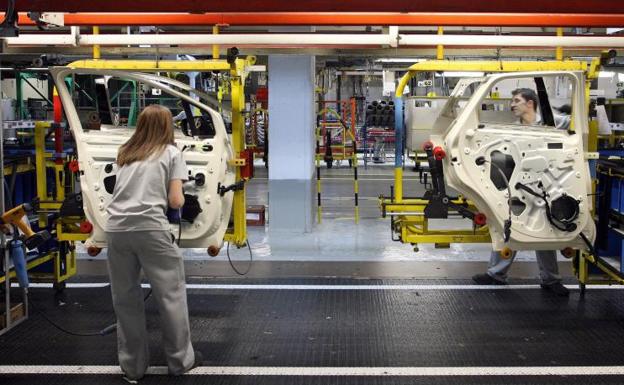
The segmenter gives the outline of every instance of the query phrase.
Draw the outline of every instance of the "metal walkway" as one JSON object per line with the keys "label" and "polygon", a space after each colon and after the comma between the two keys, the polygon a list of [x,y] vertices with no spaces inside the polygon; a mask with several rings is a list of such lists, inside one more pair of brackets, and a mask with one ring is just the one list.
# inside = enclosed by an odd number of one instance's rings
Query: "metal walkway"
{"label": "metal walkway", "polygon": [[[540,290],[535,281],[515,281],[511,287],[475,287],[467,281],[328,279],[251,279],[190,281],[189,300],[194,347],[204,353],[205,365],[185,376],[174,378],[166,376],[155,307],[149,299],[147,305],[153,369],[140,383],[147,384],[512,384],[621,384],[624,377],[624,362],[621,351],[624,340],[624,302],[620,288],[592,287],[583,300],[573,288],[570,298],[561,298]],[[30,319],[7,335],[0,337],[0,384],[82,384],[86,383],[113,384],[122,383],[116,363],[116,336],[76,337],[62,334],[34,311]],[[32,303],[59,324],[77,332],[98,331],[114,321],[108,285],[67,287],[63,295],[55,297],[51,289],[31,288]]]}

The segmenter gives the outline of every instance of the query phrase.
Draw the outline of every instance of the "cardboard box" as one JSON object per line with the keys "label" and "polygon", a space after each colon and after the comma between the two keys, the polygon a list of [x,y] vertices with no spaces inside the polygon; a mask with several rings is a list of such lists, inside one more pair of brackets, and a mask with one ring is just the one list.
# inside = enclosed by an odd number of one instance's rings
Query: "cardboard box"
{"label": "cardboard box", "polygon": [[247,208],[246,221],[248,226],[265,226],[265,215],[266,209],[264,205],[248,205]]}

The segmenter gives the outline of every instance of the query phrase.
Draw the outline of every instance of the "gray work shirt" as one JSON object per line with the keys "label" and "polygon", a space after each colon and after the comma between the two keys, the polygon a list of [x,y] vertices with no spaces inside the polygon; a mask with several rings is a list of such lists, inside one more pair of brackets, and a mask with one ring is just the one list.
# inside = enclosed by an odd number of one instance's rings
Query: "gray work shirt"
{"label": "gray work shirt", "polygon": [[142,161],[138,161],[125,165],[117,170],[115,187],[111,201],[107,208],[108,219],[105,231],[114,232],[160,230],[169,230],[169,224],[166,214],[168,203],[168,188],[170,180],[188,180],[188,174],[187,168],[180,151],[174,145],[168,145],[160,155],[154,156]]}
{"label": "gray work shirt", "polygon": [[[568,130],[570,127],[571,117],[568,115],[561,115],[553,114],[554,121],[555,125],[555,128],[564,130]],[[538,114],[536,117],[536,122],[531,125],[545,125],[540,116]],[[521,120],[522,119],[517,119],[513,124],[519,124],[524,125]]]}

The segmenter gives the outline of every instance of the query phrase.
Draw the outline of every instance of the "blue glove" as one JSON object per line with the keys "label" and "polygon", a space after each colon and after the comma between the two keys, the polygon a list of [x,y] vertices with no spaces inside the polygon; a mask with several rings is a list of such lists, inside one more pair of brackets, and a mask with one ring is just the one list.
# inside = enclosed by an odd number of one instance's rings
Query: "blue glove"
{"label": "blue glove", "polygon": [[180,223],[180,210],[178,209],[168,208],[167,211],[166,215],[168,219],[169,223],[176,223],[176,224]]}

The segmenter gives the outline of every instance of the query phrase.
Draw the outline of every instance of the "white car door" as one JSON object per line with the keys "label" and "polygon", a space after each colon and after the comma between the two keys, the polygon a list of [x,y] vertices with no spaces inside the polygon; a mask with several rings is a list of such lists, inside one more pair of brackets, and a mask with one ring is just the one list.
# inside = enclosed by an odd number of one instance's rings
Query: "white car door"
{"label": "white car door", "polygon": [[[507,247],[513,250],[560,250],[567,247],[587,249],[595,237],[595,225],[590,212],[592,208],[590,170],[585,157],[588,123],[584,94],[584,78],[582,72],[538,72],[489,75],[483,80],[460,113],[451,105],[444,109],[439,123],[434,127],[431,138],[434,146],[441,146],[447,154],[443,161],[445,181],[448,185],[474,202],[477,208],[486,214],[494,251]],[[538,124],[530,125],[500,121],[487,121],[481,116],[503,114],[487,106],[487,99],[502,81],[521,83],[521,79],[541,78],[545,76],[552,76],[567,82],[563,92],[568,92],[572,107],[573,131]],[[468,83],[460,83],[463,88]],[[505,232],[506,223],[509,231]]]}
{"label": "white car door", "polygon": [[188,168],[190,180],[184,184],[184,193],[197,198],[198,210],[194,210],[193,220],[182,220],[180,229],[177,224],[171,224],[171,231],[177,237],[180,233],[180,247],[207,248],[211,246],[220,248],[229,222],[234,192],[219,193],[219,187],[232,185],[235,180],[235,169],[228,163],[233,157],[233,149],[222,118],[219,113],[197,100],[199,92],[194,92],[190,96],[188,87],[179,82],[153,75],[109,70],[71,69],[64,67],[51,69],[70,127],[75,139],[80,173],[80,184],[86,217],[94,227],[85,245],[101,248],[106,247],[106,238],[104,230],[106,221],[106,207],[110,201],[116,168],[115,162],[119,146],[127,141],[133,133],[134,128],[101,125],[95,129],[84,128],[65,79],[72,76],[91,75],[136,82],[158,91],[153,94],[164,94],[182,101],[195,110],[197,115],[190,122],[199,125],[203,122],[211,122],[214,133],[209,136],[190,136],[179,129],[175,129],[175,143],[182,152]]}

